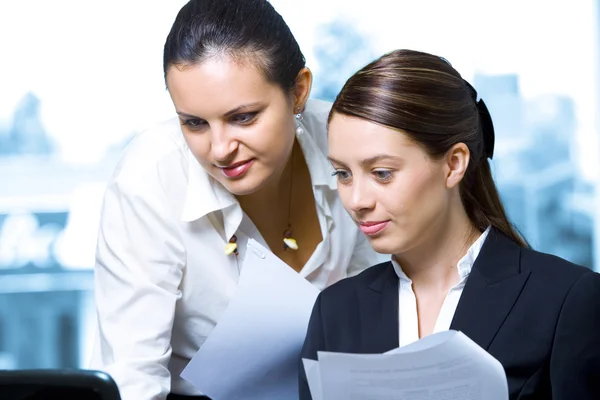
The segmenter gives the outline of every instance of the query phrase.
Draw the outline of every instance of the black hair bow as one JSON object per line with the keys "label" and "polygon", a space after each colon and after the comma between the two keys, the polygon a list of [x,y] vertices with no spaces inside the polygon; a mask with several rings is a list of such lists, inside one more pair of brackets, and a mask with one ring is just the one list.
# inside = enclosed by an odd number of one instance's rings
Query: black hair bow
{"label": "black hair bow", "polygon": [[479,114],[483,137],[484,150],[486,157],[492,159],[493,157],[495,141],[495,133],[493,124],[491,116],[487,107],[482,99],[477,100],[477,92],[471,84],[470,85],[465,79],[464,81],[471,93],[471,97],[476,104]]}

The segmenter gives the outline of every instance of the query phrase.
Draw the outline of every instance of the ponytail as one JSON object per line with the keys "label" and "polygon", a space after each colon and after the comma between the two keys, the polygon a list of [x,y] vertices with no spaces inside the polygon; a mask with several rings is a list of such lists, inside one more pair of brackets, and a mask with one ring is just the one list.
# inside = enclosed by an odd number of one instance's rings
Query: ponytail
{"label": "ponytail", "polygon": [[479,231],[483,231],[489,226],[493,227],[511,239],[521,247],[530,247],[526,241],[518,232],[509,221],[492,176],[488,159],[484,159],[475,165],[473,169],[469,171],[461,183],[459,189],[464,208],[468,216],[471,221]]}

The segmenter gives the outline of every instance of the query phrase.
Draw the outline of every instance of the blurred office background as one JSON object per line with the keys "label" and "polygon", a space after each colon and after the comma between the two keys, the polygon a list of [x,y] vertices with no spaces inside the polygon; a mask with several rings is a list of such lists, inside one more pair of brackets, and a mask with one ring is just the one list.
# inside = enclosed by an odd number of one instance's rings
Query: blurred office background
{"label": "blurred office background", "polygon": [[[100,2],[65,0],[4,0],[0,4],[0,368],[86,367],[89,358],[95,321],[92,290],[96,232],[104,186],[123,148],[138,131],[175,114],[162,80],[162,44],[182,1],[107,0]],[[600,0],[558,1],[388,0],[351,3],[343,0],[307,1],[273,0],[299,41],[314,75],[313,97],[332,100],[346,78],[373,58],[398,47],[433,52],[449,60],[477,89],[490,108],[496,127],[495,176],[510,216],[535,249],[555,254],[600,271],[600,139],[600,63]]]}

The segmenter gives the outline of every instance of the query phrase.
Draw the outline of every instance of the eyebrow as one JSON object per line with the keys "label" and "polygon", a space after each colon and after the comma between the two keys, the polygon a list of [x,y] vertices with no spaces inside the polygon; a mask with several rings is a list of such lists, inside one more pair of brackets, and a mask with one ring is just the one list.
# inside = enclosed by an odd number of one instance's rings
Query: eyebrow
{"label": "eyebrow", "polygon": [[[241,105],[227,112],[222,116],[227,117],[228,117],[234,114],[247,109],[253,108],[260,105],[259,101],[254,103],[250,103]],[[182,117],[197,119],[204,119],[190,114],[188,114],[180,111],[176,111],[177,114]]]}
{"label": "eyebrow", "polygon": [[189,114],[178,111],[175,112],[181,117],[193,119],[200,119],[199,117]]}
{"label": "eyebrow", "polygon": [[[379,154],[381,155],[376,155],[372,157],[367,158],[360,161],[360,165],[366,166],[374,164],[380,161],[389,160],[398,162],[402,161],[402,158],[395,156],[384,154]],[[344,165],[344,163],[337,160],[333,158],[328,156],[328,160],[333,163],[341,165]]]}
{"label": "eyebrow", "polygon": [[259,106],[261,104],[258,102],[253,102],[255,103],[250,103],[241,105],[231,110],[224,114],[225,118],[226,117],[230,116],[236,113],[241,111]]}

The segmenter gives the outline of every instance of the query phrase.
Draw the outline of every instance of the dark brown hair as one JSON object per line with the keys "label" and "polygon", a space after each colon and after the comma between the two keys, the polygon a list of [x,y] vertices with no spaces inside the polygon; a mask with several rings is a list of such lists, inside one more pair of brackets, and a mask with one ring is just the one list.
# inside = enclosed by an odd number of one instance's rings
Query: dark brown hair
{"label": "dark brown hair", "polygon": [[288,94],[295,85],[297,75],[305,66],[305,59],[294,36],[281,16],[267,0],[190,0],[178,13],[165,42],[163,54],[163,68],[165,81],[168,69],[171,65],[187,66],[197,64],[212,56],[223,54],[234,57],[237,61],[247,59],[253,62],[270,82],[277,84]]}
{"label": "dark brown hair", "polygon": [[348,80],[336,98],[329,116],[329,122],[336,113],[359,118],[403,132],[422,147],[434,159],[441,159],[456,143],[464,143],[469,149],[471,155],[467,171],[459,186],[460,196],[468,217],[477,229],[483,231],[490,225],[510,238],[520,246],[528,247],[527,243],[509,221],[492,177],[488,159],[493,153],[493,126],[485,105],[476,101],[476,92],[445,59],[431,54],[409,50],[397,50],[383,56],[364,67]]}

